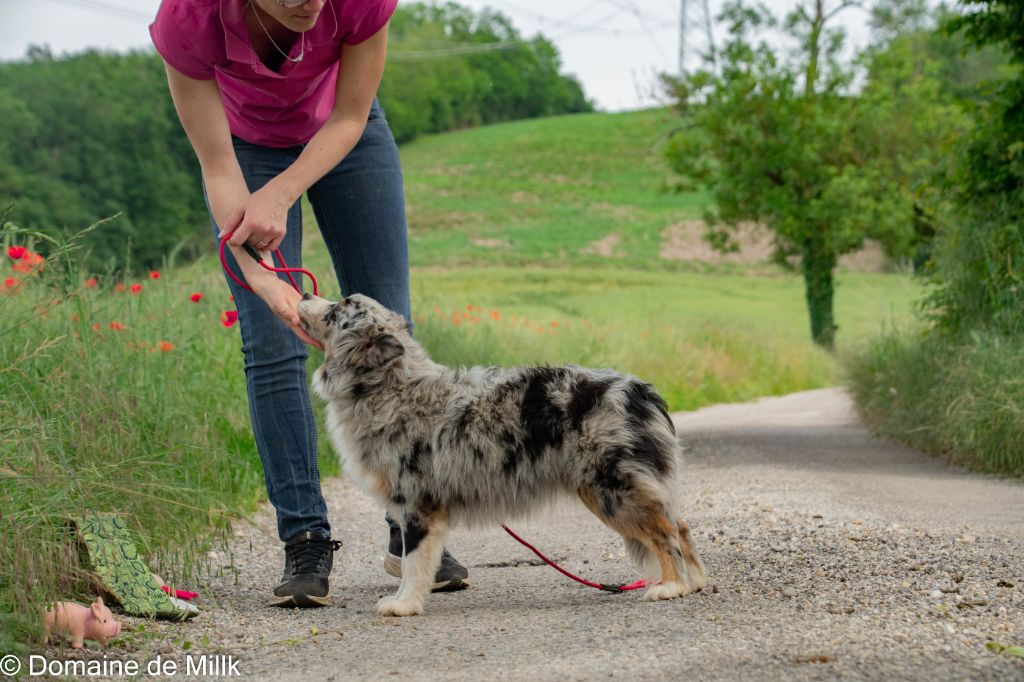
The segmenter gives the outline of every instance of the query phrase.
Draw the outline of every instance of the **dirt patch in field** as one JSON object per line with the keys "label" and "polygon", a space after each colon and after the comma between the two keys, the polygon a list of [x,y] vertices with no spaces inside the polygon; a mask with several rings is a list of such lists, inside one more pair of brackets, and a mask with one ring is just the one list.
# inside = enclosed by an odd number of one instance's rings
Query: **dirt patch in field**
{"label": "dirt patch in field", "polygon": [[839,260],[839,268],[843,270],[862,272],[888,272],[893,270],[892,261],[885,255],[880,243],[868,239],[861,250],[842,256]]}
{"label": "dirt patch in field", "polygon": [[512,245],[508,240],[500,238],[471,238],[470,241],[474,246],[485,248],[494,249],[508,248]]}
{"label": "dirt patch in field", "polygon": [[578,252],[582,255],[595,255],[608,258],[612,258],[617,256],[616,249],[622,241],[622,236],[616,233],[611,233],[605,237],[592,243]]}
{"label": "dirt patch in field", "polygon": [[[735,264],[746,265],[763,264],[770,261],[773,249],[771,233],[753,223],[746,223],[741,226],[735,238],[740,247],[738,252],[724,254],[714,250],[704,237],[705,223],[699,220],[686,220],[669,226],[661,232],[662,243],[659,255],[662,259],[717,264]],[[862,272],[886,272],[892,269],[891,261],[886,257],[879,243],[869,240],[861,250],[841,257],[838,266],[842,270]]]}
{"label": "dirt patch in field", "polygon": [[699,220],[686,220],[669,226],[661,232],[662,242],[659,257],[668,260],[705,262],[716,264],[761,264],[770,260],[773,247],[770,233],[759,228],[753,223],[742,225],[736,237],[741,249],[737,252],[724,254],[717,251],[704,239],[705,223]]}
{"label": "dirt patch in field", "polygon": [[581,186],[588,187],[593,185],[594,181],[590,177],[576,176],[568,176],[560,174],[535,174],[530,176],[531,180],[547,185]]}

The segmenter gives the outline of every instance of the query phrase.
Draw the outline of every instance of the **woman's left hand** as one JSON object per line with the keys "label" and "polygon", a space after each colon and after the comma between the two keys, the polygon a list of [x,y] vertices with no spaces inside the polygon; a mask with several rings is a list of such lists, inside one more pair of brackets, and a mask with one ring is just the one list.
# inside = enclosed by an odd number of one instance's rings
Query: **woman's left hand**
{"label": "woman's left hand", "polygon": [[252,194],[241,210],[241,215],[236,217],[237,225],[229,225],[222,235],[234,231],[228,245],[239,247],[247,242],[259,251],[272,251],[278,248],[286,235],[287,227],[287,214],[294,201],[287,193],[281,190],[272,181]]}

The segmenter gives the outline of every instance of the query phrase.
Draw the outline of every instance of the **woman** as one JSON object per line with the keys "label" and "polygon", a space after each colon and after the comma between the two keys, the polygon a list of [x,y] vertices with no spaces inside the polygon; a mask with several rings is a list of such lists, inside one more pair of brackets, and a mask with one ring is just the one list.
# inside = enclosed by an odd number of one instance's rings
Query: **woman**
{"label": "woman", "polygon": [[[398,0],[164,0],[150,29],[155,47],[164,60],[172,100],[201,166],[206,201],[217,238],[230,234],[228,264],[252,286],[252,294],[227,279],[239,313],[250,413],[270,500],[276,509],[279,537],[285,544],[285,570],[270,603],[280,606],[327,605],[333,554],[342,543],[332,540],[317,465],[317,438],[305,371],[306,343],[315,344],[300,328],[295,306],[300,296],[285,279],[260,268],[241,248],[246,242],[268,257],[277,248],[290,266],[300,266],[302,234],[300,196],[308,195],[344,294],[365,293],[410,319],[408,260],[402,179],[396,144],[375,97],[386,59],[388,23]],[[465,586],[466,570],[447,553],[434,588],[455,589]],[[388,572],[400,571],[401,534],[391,520]]]}

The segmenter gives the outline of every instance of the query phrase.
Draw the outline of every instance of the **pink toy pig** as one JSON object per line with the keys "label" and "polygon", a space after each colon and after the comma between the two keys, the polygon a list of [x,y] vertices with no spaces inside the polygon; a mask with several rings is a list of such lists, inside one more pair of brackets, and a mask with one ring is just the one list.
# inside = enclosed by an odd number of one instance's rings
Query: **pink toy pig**
{"label": "pink toy pig", "polygon": [[70,637],[72,648],[82,648],[84,638],[94,640],[105,646],[110,638],[115,637],[120,634],[120,624],[105,605],[101,596],[88,607],[72,602],[57,602],[52,609],[48,609],[45,614],[46,643],[52,630]]}

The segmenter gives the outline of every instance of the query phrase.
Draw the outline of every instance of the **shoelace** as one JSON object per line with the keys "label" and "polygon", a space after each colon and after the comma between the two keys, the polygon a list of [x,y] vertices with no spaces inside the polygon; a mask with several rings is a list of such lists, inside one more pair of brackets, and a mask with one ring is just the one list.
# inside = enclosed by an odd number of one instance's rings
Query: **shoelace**
{"label": "shoelace", "polygon": [[288,555],[292,562],[294,574],[311,573],[316,571],[325,554],[329,552],[338,551],[342,545],[341,541],[335,540],[309,540],[288,548]]}

